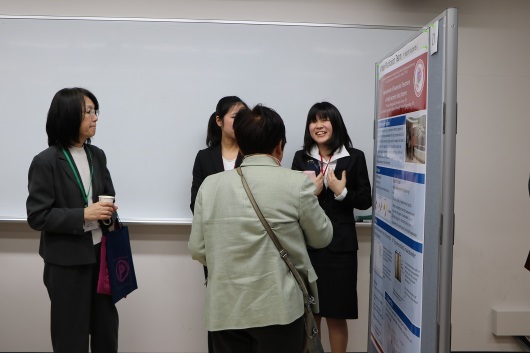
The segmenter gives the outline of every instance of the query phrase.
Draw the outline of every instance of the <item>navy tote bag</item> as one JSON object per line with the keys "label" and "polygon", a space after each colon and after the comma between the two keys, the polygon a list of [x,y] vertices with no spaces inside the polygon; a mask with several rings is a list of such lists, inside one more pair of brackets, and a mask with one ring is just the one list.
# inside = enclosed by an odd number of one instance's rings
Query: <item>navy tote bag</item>
{"label": "navy tote bag", "polygon": [[114,223],[114,229],[105,234],[106,238],[106,255],[108,268],[108,272],[113,302],[116,303],[138,288],[135,273],[129,237],[128,227],[123,225],[117,217]]}

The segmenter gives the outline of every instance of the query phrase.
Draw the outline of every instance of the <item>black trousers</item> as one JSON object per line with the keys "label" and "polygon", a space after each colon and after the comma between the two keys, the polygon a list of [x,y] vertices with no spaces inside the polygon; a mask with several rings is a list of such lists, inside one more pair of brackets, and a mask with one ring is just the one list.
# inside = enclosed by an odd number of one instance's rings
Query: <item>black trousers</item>
{"label": "black trousers", "polygon": [[62,266],[45,263],[43,279],[51,301],[51,337],[54,353],[89,353],[89,338],[92,353],[116,353],[118,349],[118,332],[119,320],[118,313],[111,296],[96,294],[99,269],[99,259],[100,243],[94,247],[97,255],[97,264],[91,265],[69,266]]}
{"label": "black trousers", "polygon": [[[208,353],[213,353],[214,351],[212,340],[211,333],[209,330],[207,334],[208,348]],[[205,279],[205,284],[207,284],[208,276],[208,268],[205,266],[203,266],[204,273]]]}
{"label": "black trousers", "polygon": [[212,342],[215,353],[302,353],[305,341],[305,333],[304,318],[303,316],[291,323],[286,325],[274,325],[262,327],[232,330],[211,331]]}

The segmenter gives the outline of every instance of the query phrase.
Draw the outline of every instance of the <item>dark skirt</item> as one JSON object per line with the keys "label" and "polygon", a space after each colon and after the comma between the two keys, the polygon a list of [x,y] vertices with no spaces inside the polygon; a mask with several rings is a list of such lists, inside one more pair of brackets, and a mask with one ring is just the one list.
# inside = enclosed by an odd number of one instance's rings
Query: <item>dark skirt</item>
{"label": "dark skirt", "polygon": [[309,250],[309,255],[313,266],[318,277],[317,284],[318,290],[320,311],[317,316],[341,319],[358,319],[358,303],[356,286],[357,284],[357,251],[336,253],[325,248],[323,249],[313,249]]}

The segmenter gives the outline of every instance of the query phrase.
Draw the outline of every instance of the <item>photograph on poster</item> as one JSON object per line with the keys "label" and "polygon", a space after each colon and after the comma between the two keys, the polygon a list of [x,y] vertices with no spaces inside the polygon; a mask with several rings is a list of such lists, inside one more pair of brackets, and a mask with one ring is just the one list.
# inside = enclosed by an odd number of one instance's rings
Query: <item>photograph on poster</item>
{"label": "photograph on poster", "polygon": [[417,117],[411,115],[407,115],[406,122],[406,143],[405,147],[406,151],[406,162],[411,163],[420,163],[425,164],[426,148],[426,115],[422,115]]}

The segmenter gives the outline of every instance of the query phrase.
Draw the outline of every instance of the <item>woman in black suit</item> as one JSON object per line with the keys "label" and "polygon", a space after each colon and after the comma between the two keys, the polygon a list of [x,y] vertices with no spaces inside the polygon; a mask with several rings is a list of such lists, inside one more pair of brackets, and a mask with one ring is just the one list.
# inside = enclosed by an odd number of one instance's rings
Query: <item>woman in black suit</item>
{"label": "woman in black suit", "polygon": [[92,93],[82,88],[65,88],[56,93],[49,108],[46,125],[49,147],[33,158],[28,175],[27,221],[33,229],[41,231],[39,252],[44,261],[44,271],[43,280],[48,292],[51,303],[51,339],[54,352],[89,352],[89,337],[92,352],[109,353],[118,351],[118,314],[111,296],[96,293],[99,268],[100,242],[102,234],[102,221],[110,219],[118,208],[111,202],[98,202],[98,195],[116,195],[106,161],[106,156],[102,150],[90,144],[90,139],[95,135],[99,109],[98,101]]}
{"label": "woman in black suit", "polygon": [[[233,121],[237,113],[243,108],[247,108],[247,106],[238,96],[228,96],[220,99],[215,110],[210,117],[208,122],[206,144],[207,148],[199,151],[196,156],[193,168],[193,176],[191,190],[191,200],[190,207],[193,214],[194,210],[195,200],[199,189],[204,179],[210,175],[233,169],[241,164],[243,158],[239,150],[239,147],[235,138],[233,127]],[[208,352],[213,353],[213,346],[210,332],[208,332]],[[208,277],[208,271],[206,266],[204,266],[204,274],[206,281]]]}
{"label": "woman in black suit", "polygon": [[310,258],[318,277],[317,284],[319,295],[320,311],[315,317],[319,330],[322,317],[326,317],[332,353],[345,353],[348,339],[347,319],[358,319],[358,314],[356,285],[357,279],[357,253],[358,247],[354,215],[354,208],[364,210],[372,206],[371,189],[365,158],[363,152],[353,147],[345,125],[338,109],[329,102],[316,103],[309,111],[306,123],[303,149],[295,153],[292,169],[303,171],[313,179],[320,204],[332,222],[333,226],[333,240],[325,249],[309,249]]}
{"label": "woman in black suit", "polygon": [[195,199],[200,186],[205,178],[210,175],[227,170],[233,169],[241,164],[242,158],[235,137],[233,127],[233,121],[238,111],[248,106],[241,99],[235,96],[228,96],[220,99],[216,107],[216,111],[211,115],[208,123],[206,143],[207,148],[199,151],[196,156],[193,168],[193,177],[191,189],[191,200],[190,207],[193,213],[194,207]]}

